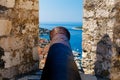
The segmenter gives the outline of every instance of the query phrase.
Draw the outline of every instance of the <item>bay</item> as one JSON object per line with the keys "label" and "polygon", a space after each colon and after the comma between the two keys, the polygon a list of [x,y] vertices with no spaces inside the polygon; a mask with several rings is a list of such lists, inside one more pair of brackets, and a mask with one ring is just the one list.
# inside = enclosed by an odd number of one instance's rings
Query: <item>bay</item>
{"label": "bay", "polygon": [[[45,28],[51,30],[55,27],[60,26],[64,27],[68,29],[71,35],[70,41],[71,47],[74,52],[79,52],[77,53],[81,55],[82,51],[82,30],[78,29],[78,30],[74,28],[77,27],[82,27],[82,23],[43,23],[41,24],[40,25],[41,28]],[[49,35],[41,35],[38,37],[48,39],[49,41]],[[80,55],[79,57],[81,57]]]}

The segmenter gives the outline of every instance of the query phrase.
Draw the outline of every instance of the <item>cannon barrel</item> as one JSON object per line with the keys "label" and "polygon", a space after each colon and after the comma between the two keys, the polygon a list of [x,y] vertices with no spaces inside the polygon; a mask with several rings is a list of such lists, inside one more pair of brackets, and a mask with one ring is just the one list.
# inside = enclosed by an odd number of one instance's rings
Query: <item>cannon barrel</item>
{"label": "cannon barrel", "polygon": [[70,34],[68,30],[66,28],[62,27],[58,27],[54,28],[51,32],[50,30],[50,40],[51,40],[50,44],[51,44],[49,49],[45,65],[42,73],[41,80],[81,80],[78,69],[75,63],[71,48],[69,42],[70,38]]}

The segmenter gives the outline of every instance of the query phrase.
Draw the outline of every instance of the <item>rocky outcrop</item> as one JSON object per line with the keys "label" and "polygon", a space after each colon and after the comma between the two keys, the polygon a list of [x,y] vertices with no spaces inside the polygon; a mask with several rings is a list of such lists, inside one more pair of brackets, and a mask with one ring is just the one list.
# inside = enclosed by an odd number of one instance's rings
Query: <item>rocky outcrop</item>
{"label": "rocky outcrop", "polygon": [[50,30],[43,28],[39,28],[39,34],[42,35],[49,35],[50,31]]}
{"label": "rocky outcrop", "polygon": [[38,68],[38,58],[34,56],[37,54],[38,55],[37,51],[36,53],[38,41],[38,29],[39,31],[38,24],[38,0],[0,0],[0,76],[3,78],[9,78],[9,79],[16,76],[16,75],[28,72],[34,70]]}

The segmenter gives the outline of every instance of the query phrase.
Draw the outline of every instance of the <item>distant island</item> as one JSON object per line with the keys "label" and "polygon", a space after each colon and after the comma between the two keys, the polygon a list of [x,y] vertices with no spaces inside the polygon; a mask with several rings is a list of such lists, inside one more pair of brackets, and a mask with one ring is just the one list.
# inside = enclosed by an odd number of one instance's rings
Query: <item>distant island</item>
{"label": "distant island", "polygon": [[82,27],[74,27],[71,29],[78,30],[82,30]]}

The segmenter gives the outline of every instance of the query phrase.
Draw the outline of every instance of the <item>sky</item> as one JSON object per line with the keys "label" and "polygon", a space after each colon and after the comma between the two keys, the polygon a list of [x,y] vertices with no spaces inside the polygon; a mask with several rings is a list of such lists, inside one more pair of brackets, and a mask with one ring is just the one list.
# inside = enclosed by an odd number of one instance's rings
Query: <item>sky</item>
{"label": "sky", "polygon": [[40,23],[45,23],[54,22],[52,23],[59,22],[57,23],[62,22],[82,22],[83,9],[82,0],[40,0],[39,8],[40,7],[39,13],[40,19]]}

